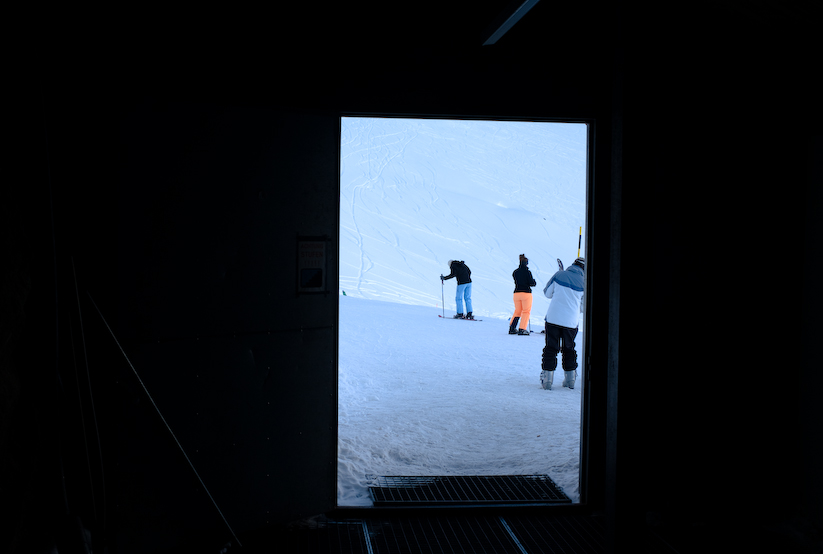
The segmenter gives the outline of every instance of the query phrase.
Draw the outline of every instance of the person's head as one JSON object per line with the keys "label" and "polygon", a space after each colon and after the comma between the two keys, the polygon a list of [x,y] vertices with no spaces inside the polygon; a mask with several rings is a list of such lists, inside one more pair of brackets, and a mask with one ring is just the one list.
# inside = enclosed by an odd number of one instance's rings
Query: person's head
{"label": "person's head", "polygon": [[526,254],[520,254],[519,256],[519,260],[521,264],[528,264],[528,258],[524,255]]}
{"label": "person's head", "polygon": [[451,269],[451,267],[454,262],[454,260],[448,260],[448,265]]}
{"label": "person's head", "polygon": [[583,257],[579,257],[574,261],[574,265],[577,265],[583,269],[585,269],[585,260]]}

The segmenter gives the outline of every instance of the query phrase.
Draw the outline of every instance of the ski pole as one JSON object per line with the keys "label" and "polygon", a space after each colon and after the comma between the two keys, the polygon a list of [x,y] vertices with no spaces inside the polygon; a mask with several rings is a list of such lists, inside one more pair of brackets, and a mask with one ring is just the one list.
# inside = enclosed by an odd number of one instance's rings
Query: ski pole
{"label": "ski pole", "polygon": [[443,317],[445,317],[444,295],[444,280],[441,274],[441,304],[443,311]]}
{"label": "ski pole", "polygon": [[580,252],[582,240],[582,227],[581,225],[579,233],[578,252],[577,256],[579,259],[580,255]]}

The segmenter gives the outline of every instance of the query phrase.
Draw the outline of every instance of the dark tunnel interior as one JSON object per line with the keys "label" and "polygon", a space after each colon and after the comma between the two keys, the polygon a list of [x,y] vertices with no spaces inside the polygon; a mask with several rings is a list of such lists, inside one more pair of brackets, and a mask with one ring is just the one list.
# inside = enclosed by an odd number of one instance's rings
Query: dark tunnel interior
{"label": "dark tunnel interior", "polygon": [[[523,3],[487,0],[398,4],[298,5],[272,9],[115,7],[96,13],[66,6],[31,15],[31,29],[21,27],[8,81],[11,157],[0,192],[3,255],[0,297],[0,490],[2,552],[125,552],[234,551],[299,552],[289,533],[326,532],[344,519],[372,539],[429,517],[482,518],[513,537],[525,535],[512,518],[593,518],[602,523],[602,538],[593,552],[624,552],[637,547],[656,552],[739,551],[819,552],[823,544],[820,368],[822,152],[817,8],[807,3],[721,1],[648,6],[642,3],[535,3],[493,44],[482,44]],[[351,115],[588,121],[593,125],[587,230],[590,385],[585,403],[585,502],[570,508],[553,506],[465,508],[432,511],[340,511],[336,505],[337,279],[340,117]],[[326,243],[327,267],[322,294],[300,294],[295,250],[306,237]],[[551,531],[541,523],[517,552],[550,552]]]}

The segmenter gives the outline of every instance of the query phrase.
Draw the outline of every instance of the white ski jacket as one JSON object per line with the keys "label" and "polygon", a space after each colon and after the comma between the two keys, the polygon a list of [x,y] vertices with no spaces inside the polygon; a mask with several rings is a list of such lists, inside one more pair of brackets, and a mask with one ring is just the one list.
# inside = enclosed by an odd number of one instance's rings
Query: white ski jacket
{"label": "white ski jacket", "polygon": [[568,328],[578,328],[579,314],[583,312],[584,278],[584,270],[577,265],[572,265],[569,269],[555,273],[543,290],[544,295],[551,300],[545,319],[546,322]]}

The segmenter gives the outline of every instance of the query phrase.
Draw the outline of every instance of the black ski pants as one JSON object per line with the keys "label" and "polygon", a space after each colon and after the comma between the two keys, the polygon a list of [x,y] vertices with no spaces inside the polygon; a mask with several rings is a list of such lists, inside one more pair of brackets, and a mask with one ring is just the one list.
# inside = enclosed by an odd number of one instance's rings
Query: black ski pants
{"label": "black ski pants", "polygon": [[545,322],[545,337],[546,343],[543,350],[542,361],[542,369],[548,371],[554,371],[557,366],[557,357],[558,353],[562,352],[562,366],[565,371],[575,370],[578,366],[577,361],[577,353],[575,349],[575,339],[578,332],[578,328],[570,328],[560,326]]}

